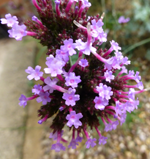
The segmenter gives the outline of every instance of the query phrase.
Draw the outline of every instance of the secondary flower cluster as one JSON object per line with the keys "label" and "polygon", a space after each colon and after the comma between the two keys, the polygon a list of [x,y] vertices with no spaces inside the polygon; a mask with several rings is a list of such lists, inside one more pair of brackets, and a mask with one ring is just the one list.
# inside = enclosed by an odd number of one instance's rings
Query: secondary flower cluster
{"label": "secondary flower cluster", "polygon": [[[106,144],[107,137],[102,136],[100,129],[100,122],[105,125],[104,131],[110,131],[116,129],[119,124],[122,125],[125,121],[127,112],[131,112],[135,109],[137,109],[139,102],[135,97],[136,94],[144,91],[139,72],[127,71],[126,67],[130,62],[127,57],[124,57],[121,52],[121,47],[113,40],[109,42],[110,48],[108,49],[102,49],[102,44],[107,42],[107,36],[102,27],[104,25],[103,21],[103,16],[87,17],[86,13],[91,4],[86,0],[55,0],[55,9],[52,8],[52,2],[49,0],[33,0],[33,3],[37,9],[41,20],[34,16],[28,21],[22,26],[18,25],[17,18],[8,14],[6,15],[6,19],[1,19],[2,22],[13,28],[9,32],[10,36],[20,40],[25,35],[30,35],[40,40],[40,43],[48,47],[48,51],[46,61],[46,68],[44,68],[44,72],[41,70],[41,66],[36,65],[35,69],[29,66],[25,71],[30,75],[26,77],[30,80],[40,80],[44,83],[42,84],[35,85],[32,90],[33,95],[30,97],[26,97],[25,95],[21,95],[19,105],[25,107],[28,101],[34,99],[38,102],[42,102],[42,106],[38,112],[40,119],[37,123],[41,124],[49,118],[54,115],[54,119],[50,128],[53,130],[49,137],[56,141],[56,143],[52,145],[52,149],[58,152],[65,149],[61,142],[68,142],[63,137],[63,128],[67,125],[72,132],[72,138],[69,143],[68,147],[75,149],[82,140],[80,133],[83,133],[87,139],[86,144],[86,148],[95,147],[97,139],[92,137],[88,134],[89,129],[95,129],[99,136],[98,144]],[[136,85],[129,85],[129,81],[133,81]],[[46,78],[42,77],[44,73],[47,74]]]}
{"label": "secondary flower cluster", "polygon": [[130,21],[130,20],[129,16],[128,18],[123,17],[125,16],[120,16],[118,20],[118,23],[126,23]]}

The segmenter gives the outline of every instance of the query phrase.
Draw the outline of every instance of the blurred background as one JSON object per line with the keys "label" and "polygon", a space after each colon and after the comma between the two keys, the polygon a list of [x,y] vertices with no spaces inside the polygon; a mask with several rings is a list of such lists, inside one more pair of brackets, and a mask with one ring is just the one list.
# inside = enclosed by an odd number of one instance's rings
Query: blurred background
{"label": "blurred background", "polygon": [[[33,101],[29,103],[28,108],[25,108],[24,122],[24,126],[20,126],[18,129],[23,131],[22,141],[19,159],[150,159],[150,92],[145,92],[137,96],[140,101],[139,108],[132,113],[127,115],[126,123],[116,129],[116,130],[103,134],[108,137],[108,141],[106,145],[102,146],[98,145],[93,148],[87,149],[85,147],[85,142],[83,142],[78,146],[77,150],[68,149],[64,152],[54,153],[56,152],[50,150],[51,148],[52,142],[49,138],[50,131],[49,126],[52,119],[39,126],[37,123],[38,119],[37,114],[38,107],[41,107],[37,103]],[[104,24],[104,29],[108,34],[108,40],[116,40],[122,48],[123,54],[131,60],[131,65],[127,67],[132,70],[139,71],[143,81],[145,88],[150,87],[150,0],[95,0],[91,1],[92,5],[89,10],[88,14],[91,15],[101,14],[105,11]],[[0,0],[0,18],[4,17],[7,12],[17,16],[22,23],[26,19],[30,18],[34,15],[37,15],[36,10],[30,0]],[[44,66],[46,48],[41,46],[37,41],[33,39],[35,48],[30,50],[34,56],[30,58],[33,66],[38,64]],[[9,42],[7,30],[9,29],[4,25],[0,25],[0,44],[1,44],[7,40],[8,44]],[[23,89],[21,93],[25,93],[24,90],[29,94],[30,90],[33,85],[33,82],[25,83],[29,90]],[[119,16],[123,16],[127,18],[131,19],[127,22],[118,23]],[[23,45],[30,45],[31,39],[27,39],[23,40]],[[20,42],[16,42],[13,46],[17,48]],[[71,134],[66,131],[66,139]],[[2,153],[0,151],[0,159],[3,159]],[[21,63],[26,63],[23,58]],[[0,45],[0,50],[4,46]],[[92,132],[96,136],[96,132]],[[12,157],[10,159],[18,159]],[[8,151],[7,154],[12,153]],[[2,128],[0,132],[3,132]],[[12,43],[11,39],[10,43]],[[9,159],[9,157],[5,158]]]}

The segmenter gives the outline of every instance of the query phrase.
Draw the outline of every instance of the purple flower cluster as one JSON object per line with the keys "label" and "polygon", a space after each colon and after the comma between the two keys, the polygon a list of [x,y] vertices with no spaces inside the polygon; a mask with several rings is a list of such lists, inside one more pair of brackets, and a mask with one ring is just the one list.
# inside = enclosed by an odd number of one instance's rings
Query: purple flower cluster
{"label": "purple flower cluster", "polygon": [[[107,41],[107,35],[102,28],[103,24],[103,14],[100,18],[100,15],[87,17],[86,13],[91,4],[88,0],[55,0],[55,8],[53,8],[51,0],[32,0],[32,1],[38,12],[41,20],[34,16],[23,25],[18,25],[17,18],[10,15],[11,14],[6,15],[6,19],[1,19],[2,23],[12,27],[12,31],[9,31],[11,37],[15,37],[17,40],[22,38],[19,33],[30,35],[39,40],[42,45],[47,46],[48,49],[46,61],[46,68],[44,68],[44,72],[41,72],[41,67],[36,65],[35,69],[29,66],[25,71],[30,75],[26,77],[30,80],[38,80],[42,81],[42,84],[35,85],[32,90],[33,95],[27,98],[23,95],[19,98],[20,102],[19,105],[25,107],[28,101],[34,99],[38,102],[42,102],[42,105],[38,112],[40,119],[37,123],[41,124],[55,114],[51,127],[52,131],[50,135],[56,142],[51,149],[57,151],[64,150],[67,148],[60,142],[68,142],[63,139],[63,129],[66,125],[72,132],[72,138],[67,146],[75,149],[82,140],[80,133],[84,134],[86,138],[86,148],[93,147],[97,144],[97,139],[89,135],[89,129],[95,129],[99,136],[98,144],[106,144],[107,137],[104,137],[99,130],[100,124],[100,120],[105,126],[104,132],[116,129],[119,124],[122,125],[125,121],[127,112],[131,112],[135,109],[137,109],[139,102],[135,95],[144,91],[139,72],[127,71],[126,67],[130,62],[121,52],[121,48],[118,43],[113,40],[109,42],[110,48],[108,49],[102,49],[101,45]],[[134,86],[129,84],[130,81],[135,82]],[[48,75],[45,79],[43,76],[44,73]],[[23,31],[20,31],[20,27]]]}
{"label": "purple flower cluster", "polygon": [[36,34],[37,33],[27,31],[26,29],[26,25],[22,24],[23,25],[19,25],[18,18],[16,16],[12,16],[9,12],[9,14],[7,14],[6,13],[5,18],[2,18],[0,19],[2,24],[6,24],[8,27],[12,27],[10,28],[12,29],[8,30],[9,36],[10,38],[14,38],[19,41],[20,39],[21,41],[23,37],[27,35],[31,36],[35,36]]}

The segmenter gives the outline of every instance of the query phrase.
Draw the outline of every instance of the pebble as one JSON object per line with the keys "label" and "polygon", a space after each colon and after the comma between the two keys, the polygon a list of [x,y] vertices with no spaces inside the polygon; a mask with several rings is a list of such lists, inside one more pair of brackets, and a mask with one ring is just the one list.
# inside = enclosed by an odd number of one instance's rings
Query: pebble
{"label": "pebble", "polygon": [[148,139],[147,137],[146,143],[149,147],[150,145],[150,136]]}
{"label": "pebble", "polygon": [[146,118],[146,113],[145,112],[141,112],[139,115],[140,118]]}
{"label": "pebble", "polygon": [[102,146],[98,146],[97,151],[100,152],[104,149],[103,148]]}
{"label": "pebble", "polygon": [[124,143],[120,143],[119,145],[121,149],[125,149],[125,147]]}
{"label": "pebble", "polygon": [[142,143],[140,139],[138,137],[137,139],[136,137],[135,142],[137,145],[141,145]]}
{"label": "pebble", "polygon": [[123,141],[124,138],[121,136],[119,136],[118,140],[119,138],[119,142]]}
{"label": "pebble", "polygon": [[150,104],[148,103],[146,103],[145,106],[147,109],[150,109]]}
{"label": "pebble", "polygon": [[145,145],[141,145],[140,150],[141,154],[142,153],[146,152],[147,148],[147,146]]}
{"label": "pebble", "polygon": [[128,158],[131,158],[132,157],[132,153],[130,151],[126,151],[125,153]]}
{"label": "pebble", "polygon": [[44,139],[41,143],[42,147],[46,147],[46,146],[50,145],[50,140],[48,139]]}
{"label": "pebble", "polygon": [[150,151],[148,154],[148,159],[150,159]]}
{"label": "pebble", "polygon": [[140,129],[138,129],[137,133],[139,137],[142,141],[145,141],[146,139],[146,134]]}
{"label": "pebble", "polygon": [[105,156],[104,155],[100,155],[99,154],[98,159],[105,159]]}
{"label": "pebble", "polygon": [[69,159],[68,153],[64,153],[63,155],[63,159]]}
{"label": "pebble", "polygon": [[49,159],[49,155],[45,155],[44,154],[43,159]]}
{"label": "pebble", "polygon": [[132,140],[131,136],[127,136],[126,139],[127,141],[131,141]]}
{"label": "pebble", "polygon": [[69,151],[70,154],[75,154],[75,149],[70,148]]}
{"label": "pebble", "polygon": [[92,149],[88,149],[86,153],[86,155],[90,155],[94,153]]}
{"label": "pebble", "polygon": [[84,159],[84,153],[80,153],[78,156],[78,159]]}
{"label": "pebble", "polygon": [[135,143],[133,141],[129,141],[127,145],[129,149],[131,149],[135,147]]}

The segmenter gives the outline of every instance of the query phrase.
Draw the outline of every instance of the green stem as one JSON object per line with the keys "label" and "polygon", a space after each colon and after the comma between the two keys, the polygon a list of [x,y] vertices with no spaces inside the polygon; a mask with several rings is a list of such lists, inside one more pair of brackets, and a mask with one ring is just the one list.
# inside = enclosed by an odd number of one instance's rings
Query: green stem
{"label": "green stem", "polygon": [[123,51],[125,54],[134,49],[137,47],[138,47],[149,42],[150,42],[150,38],[143,40],[137,43],[136,43],[133,45],[129,47],[125,50]]}
{"label": "green stem", "polygon": [[104,13],[105,11],[105,0],[101,0],[102,10]]}
{"label": "green stem", "polygon": [[69,58],[70,66],[74,65],[73,64],[71,57],[70,55]]}
{"label": "green stem", "polygon": [[[102,10],[102,12],[106,13],[105,2],[105,0],[101,0]],[[105,26],[105,16],[103,20],[104,24],[103,29],[107,28]]]}
{"label": "green stem", "polygon": [[[116,23],[116,15],[115,4],[115,0],[112,0],[112,14],[115,20]],[[113,34],[113,39],[116,40],[116,29],[115,28],[116,26],[114,24],[113,29],[114,33]]]}

